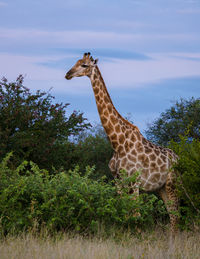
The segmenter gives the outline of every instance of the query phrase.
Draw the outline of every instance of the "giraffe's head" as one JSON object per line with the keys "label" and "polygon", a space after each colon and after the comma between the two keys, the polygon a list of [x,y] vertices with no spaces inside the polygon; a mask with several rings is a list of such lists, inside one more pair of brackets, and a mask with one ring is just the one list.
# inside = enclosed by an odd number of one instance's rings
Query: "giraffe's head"
{"label": "giraffe's head", "polygon": [[84,54],[82,59],[78,60],[74,66],[66,73],[65,78],[69,80],[73,78],[74,77],[88,76],[89,77],[91,76],[92,70],[96,65],[98,60],[97,59],[95,60],[93,59],[89,52]]}

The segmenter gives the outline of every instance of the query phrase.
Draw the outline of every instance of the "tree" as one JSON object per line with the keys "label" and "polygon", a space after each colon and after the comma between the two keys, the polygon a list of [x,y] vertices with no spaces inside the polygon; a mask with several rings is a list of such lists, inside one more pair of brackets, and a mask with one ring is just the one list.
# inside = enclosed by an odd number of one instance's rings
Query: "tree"
{"label": "tree", "polygon": [[109,180],[113,179],[112,175],[108,166],[108,164],[113,154],[113,150],[105,132],[103,127],[101,125],[97,125],[92,127],[90,131],[87,130],[87,131],[80,134],[76,145],[76,149],[74,150],[74,154],[76,154],[77,158],[78,163],[79,161],[80,170],[83,171],[85,170],[86,166],[95,166],[95,173],[92,177],[96,179],[103,177],[101,176],[106,175]]}
{"label": "tree", "polygon": [[170,140],[174,140],[176,142],[180,142],[180,136],[184,136],[186,132],[189,139],[195,139],[200,140],[200,99],[191,98],[190,100],[182,99],[174,104],[171,108],[166,110],[165,112],[161,113],[160,117],[153,122],[153,123],[149,125],[147,130],[145,132],[148,139],[155,143],[166,146]]}
{"label": "tree", "polygon": [[66,109],[69,105],[68,103],[64,104],[53,103],[54,98],[50,93],[42,92],[39,90],[34,94],[31,93],[29,89],[23,86],[23,77],[21,74],[15,82],[9,83],[4,77],[0,83],[0,161],[8,152],[13,151],[15,159],[14,163],[17,164],[24,160],[31,160],[36,163],[42,168],[51,169],[53,166],[58,168],[62,165],[69,164],[69,149],[74,145],[69,143],[69,137],[75,136],[90,125],[83,116],[83,114],[75,111],[67,118],[66,115]]}
{"label": "tree", "polygon": [[187,226],[191,226],[191,223],[195,223],[200,224],[200,176],[200,141],[194,138],[189,141],[187,136],[180,136],[180,142],[178,143],[171,141],[170,146],[176,153],[179,157],[178,163],[174,165],[176,172],[180,172],[176,175],[178,176],[177,188],[178,194],[180,198],[181,220],[183,225]]}

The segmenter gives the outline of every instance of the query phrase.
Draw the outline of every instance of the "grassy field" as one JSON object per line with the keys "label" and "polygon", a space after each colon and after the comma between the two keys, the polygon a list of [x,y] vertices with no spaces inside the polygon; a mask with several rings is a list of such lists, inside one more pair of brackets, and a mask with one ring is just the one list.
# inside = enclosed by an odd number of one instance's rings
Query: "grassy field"
{"label": "grassy field", "polygon": [[172,242],[169,237],[169,233],[157,230],[155,233],[151,234],[143,233],[139,239],[129,234],[125,234],[118,239],[114,238],[105,239],[99,238],[84,238],[80,236],[72,236],[65,234],[56,238],[36,236],[32,234],[26,234],[16,237],[7,237],[0,242],[0,259],[30,259],[34,258],[41,259],[45,259],[49,258],[54,259],[62,259],[66,258],[73,259],[119,259],[135,259],[140,258],[151,259],[179,258],[177,259],[188,258],[195,259],[200,258],[200,232],[181,232]]}

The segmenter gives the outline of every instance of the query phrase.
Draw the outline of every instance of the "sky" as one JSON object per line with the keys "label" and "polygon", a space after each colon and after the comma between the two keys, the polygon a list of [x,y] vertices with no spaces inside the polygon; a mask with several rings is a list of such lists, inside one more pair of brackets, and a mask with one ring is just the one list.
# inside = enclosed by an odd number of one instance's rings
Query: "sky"
{"label": "sky", "polygon": [[22,73],[25,78],[24,85],[30,88],[32,92],[39,89],[47,91],[52,88],[51,92],[56,98],[56,102],[70,103],[67,113],[68,115],[75,110],[83,112],[84,116],[93,124],[100,122],[92,89],[89,78],[75,78],[69,81],[64,78],[65,74],[85,52],[91,52],[92,56],[99,59],[98,65],[114,104],[116,108],[122,116],[130,118],[140,129],[143,134],[148,124],[153,122],[163,112],[181,98],[187,99],[192,97],[199,98],[200,94],[200,0],[100,0],[36,0],[32,1],[22,0],[0,0],[0,78],[5,77],[10,81],[14,81]]}

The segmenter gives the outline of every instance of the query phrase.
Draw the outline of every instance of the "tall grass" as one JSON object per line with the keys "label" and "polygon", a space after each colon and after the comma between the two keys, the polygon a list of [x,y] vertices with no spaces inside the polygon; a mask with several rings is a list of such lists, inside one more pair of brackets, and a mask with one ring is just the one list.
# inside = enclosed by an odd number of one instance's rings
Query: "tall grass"
{"label": "tall grass", "polygon": [[70,259],[124,259],[135,259],[140,258],[151,259],[188,258],[195,259],[199,258],[200,252],[200,232],[183,232],[176,236],[172,243],[170,242],[169,233],[158,230],[153,233],[144,233],[138,238],[133,236],[129,233],[125,233],[117,240],[111,237],[107,239],[94,237],[85,237],[78,235],[73,236],[68,234],[62,234],[61,236],[51,237],[47,234],[46,236],[36,235],[32,233],[28,233],[15,237],[11,236],[5,238],[0,241],[0,258],[3,259],[11,258],[20,259],[30,259],[35,258],[40,259],[61,259],[65,258]]}

